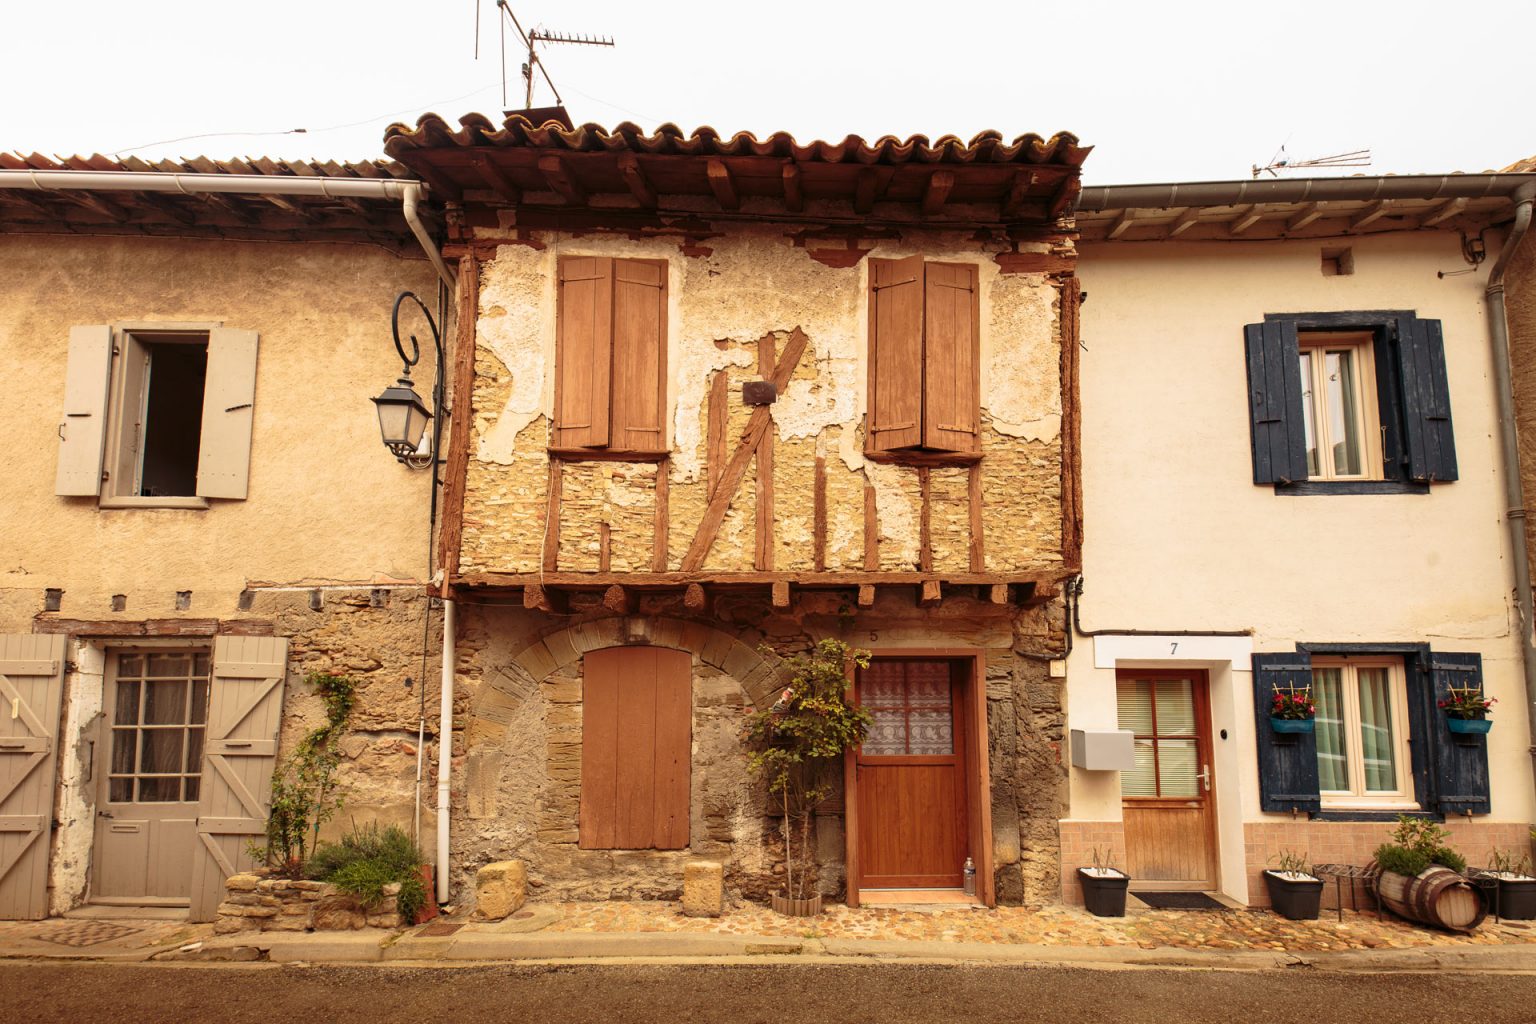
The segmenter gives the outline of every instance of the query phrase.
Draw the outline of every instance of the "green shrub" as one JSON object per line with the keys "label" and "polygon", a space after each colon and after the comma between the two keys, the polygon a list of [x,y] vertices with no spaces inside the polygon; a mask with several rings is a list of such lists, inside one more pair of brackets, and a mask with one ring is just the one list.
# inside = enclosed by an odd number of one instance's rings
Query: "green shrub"
{"label": "green shrub", "polygon": [[329,883],[368,906],[376,905],[384,899],[384,888],[395,882],[401,886],[396,905],[403,921],[411,923],[428,898],[420,873],[424,859],[415,842],[400,828],[393,826],[382,828],[374,822],[352,829],[337,843],[321,843],[305,866],[305,877]]}
{"label": "green shrub", "polygon": [[1375,852],[1376,863],[1384,871],[1415,877],[1434,863],[1459,873],[1466,871],[1466,858],[1444,844],[1449,837],[1449,830],[1429,819],[1400,815],[1391,834],[1393,842],[1382,844]]}

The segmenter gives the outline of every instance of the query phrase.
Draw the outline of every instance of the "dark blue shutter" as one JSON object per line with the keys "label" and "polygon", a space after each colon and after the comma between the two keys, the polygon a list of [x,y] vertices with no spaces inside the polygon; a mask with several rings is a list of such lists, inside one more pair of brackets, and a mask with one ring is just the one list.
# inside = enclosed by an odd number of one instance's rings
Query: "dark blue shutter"
{"label": "dark blue shutter", "polygon": [[1244,329],[1251,418],[1251,438],[1255,484],[1300,482],[1307,479],[1297,327],[1292,320],[1270,320],[1262,323],[1246,325]]}
{"label": "dark blue shutter", "polygon": [[1276,734],[1270,724],[1269,711],[1275,690],[1290,687],[1302,688],[1311,686],[1311,654],[1304,652],[1254,654],[1252,658],[1261,810],[1267,811],[1316,813],[1321,809],[1315,734],[1296,734]]}
{"label": "dark blue shutter", "polygon": [[1440,321],[1399,316],[1396,326],[1408,479],[1421,482],[1452,481],[1458,478],[1457,463],[1452,426],[1444,345]]}
{"label": "dark blue shutter", "polygon": [[1430,669],[1428,740],[1432,755],[1435,807],[1445,816],[1490,813],[1490,792],[1486,737],[1479,735],[1452,734],[1447,726],[1444,713],[1435,705],[1449,695],[1450,688],[1482,687],[1481,655],[1474,653],[1450,653],[1432,651],[1429,657]]}

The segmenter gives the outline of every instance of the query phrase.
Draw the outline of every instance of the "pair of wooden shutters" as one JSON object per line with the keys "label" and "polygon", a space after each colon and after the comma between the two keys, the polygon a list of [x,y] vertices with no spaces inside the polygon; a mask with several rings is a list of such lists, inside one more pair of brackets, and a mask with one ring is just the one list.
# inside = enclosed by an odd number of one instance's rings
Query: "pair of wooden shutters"
{"label": "pair of wooden shutters", "polygon": [[870,259],[869,451],[921,448],[938,451],[979,452],[979,301],[977,268],[973,265],[924,262],[920,255],[898,260]]}
{"label": "pair of wooden shutters", "polygon": [[[1449,695],[1450,688],[1482,687],[1481,655],[1432,651],[1420,644],[1404,653],[1407,687],[1411,769],[1415,794],[1422,808],[1448,815],[1490,813],[1490,792],[1486,737],[1451,734],[1436,703]],[[1261,808],[1265,811],[1319,813],[1321,809],[1316,740],[1313,734],[1275,734],[1268,718],[1273,692],[1312,685],[1311,653],[1302,651],[1252,655]]]}
{"label": "pair of wooden shutters", "polygon": [[1352,323],[1350,315],[1272,316],[1244,328],[1250,404],[1254,483],[1259,484],[1291,484],[1308,479],[1299,348],[1300,331],[1308,329],[1365,330],[1373,331],[1378,406],[1381,418],[1384,474],[1388,480],[1423,482],[1454,481],[1458,477],[1441,321],[1418,318],[1407,312],[1362,314]]}
{"label": "pair of wooden shutters", "polygon": [[665,452],[666,265],[664,261],[587,257],[565,257],[560,260],[557,323],[555,448],[568,449],[590,448],[648,452]]}
{"label": "pair of wooden shutters", "polygon": [[[115,341],[120,343],[119,359],[128,350],[128,338],[108,325],[75,326],[70,332],[63,416],[58,429],[60,442],[55,494],[70,496],[101,495],[110,415],[119,419],[119,434],[132,435],[143,395],[124,392],[122,402],[134,408],[112,409],[109,397]],[[239,499],[247,498],[253,416],[258,335],[251,331],[215,327],[208,332],[208,355],[195,494],[200,497]],[[119,481],[111,481],[112,493],[123,494]]]}
{"label": "pair of wooden shutters", "polygon": [[691,753],[691,657],[686,652],[665,648],[634,646],[592,650],[583,657],[582,766],[578,846],[584,849],[685,849],[689,844]]}

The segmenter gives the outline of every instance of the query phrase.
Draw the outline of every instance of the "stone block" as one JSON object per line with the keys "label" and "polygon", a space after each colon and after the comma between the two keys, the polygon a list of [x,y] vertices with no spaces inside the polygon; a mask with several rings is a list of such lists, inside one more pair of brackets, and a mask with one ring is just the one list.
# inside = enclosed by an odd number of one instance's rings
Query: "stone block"
{"label": "stone block", "polygon": [[527,882],[527,864],[520,860],[492,862],[480,868],[476,875],[476,915],[482,919],[499,920],[506,917],[520,909],[526,900]]}
{"label": "stone block", "polygon": [[256,890],[262,880],[257,875],[241,873],[229,877],[226,882],[226,888],[232,892],[248,892]]}
{"label": "stone block", "polygon": [[582,685],[580,680],[564,677],[559,677],[545,682],[542,691],[545,700],[552,704],[580,704],[582,697]]}
{"label": "stone block", "polygon": [[335,900],[322,903],[314,907],[313,926],[316,930],[327,931],[341,931],[361,929],[366,926],[366,916],[360,908],[350,901]]}
{"label": "stone block", "polygon": [[684,866],[684,881],[682,897],[683,913],[690,917],[719,917],[723,908],[723,865],[718,862],[693,862]]}
{"label": "stone block", "polygon": [[252,922],[247,922],[244,918],[221,916],[214,922],[214,933],[222,935],[240,932],[252,926]]}

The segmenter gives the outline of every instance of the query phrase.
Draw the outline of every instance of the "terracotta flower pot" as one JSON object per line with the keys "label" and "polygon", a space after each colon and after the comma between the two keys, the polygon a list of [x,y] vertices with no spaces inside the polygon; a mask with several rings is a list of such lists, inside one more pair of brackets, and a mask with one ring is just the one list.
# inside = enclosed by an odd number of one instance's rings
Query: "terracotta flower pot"
{"label": "terracotta flower pot", "polygon": [[813,897],[806,899],[790,898],[780,894],[772,894],[771,901],[773,910],[781,915],[796,917],[811,917],[821,915],[823,908],[823,897],[819,893]]}

